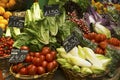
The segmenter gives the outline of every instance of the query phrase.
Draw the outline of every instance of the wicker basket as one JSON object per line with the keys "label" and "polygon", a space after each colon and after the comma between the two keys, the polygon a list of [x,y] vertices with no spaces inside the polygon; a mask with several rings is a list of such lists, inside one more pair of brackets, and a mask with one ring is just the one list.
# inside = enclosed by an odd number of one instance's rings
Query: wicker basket
{"label": "wicker basket", "polygon": [[76,72],[70,69],[67,69],[63,67],[61,67],[62,70],[65,75],[67,80],[104,80],[105,77],[109,71],[104,72],[102,75],[98,75],[94,74],[90,75],[85,75],[78,72]]}
{"label": "wicker basket", "polygon": [[30,75],[22,75],[14,73],[11,68],[12,66],[10,68],[10,72],[13,76],[15,79],[16,80],[53,80],[54,74],[55,76],[55,71],[56,71],[58,67],[56,67],[53,71],[40,75],[32,75],[34,76]]}
{"label": "wicker basket", "polygon": [[0,57],[0,70],[5,70],[9,71],[10,66],[9,59],[10,56],[6,56],[8,57]]}

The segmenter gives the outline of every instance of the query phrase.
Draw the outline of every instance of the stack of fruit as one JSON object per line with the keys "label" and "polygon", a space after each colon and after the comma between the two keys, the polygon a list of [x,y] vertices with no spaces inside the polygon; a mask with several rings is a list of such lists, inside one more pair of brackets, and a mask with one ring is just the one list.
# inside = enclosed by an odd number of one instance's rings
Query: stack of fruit
{"label": "stack of fruit", "polygon": [[0,29],[1,27],[4,32],[5,30],[8,25],[8,21],[10,16],[12,16],[12,13],[9,11],[5,11],[5,9],[4,8],[0,6]]}
{"label": "stack of fruit", "polygon": [[[57,68],[58,64],[56,61],[56,51],[52,50],[48,47],[43,47],[41,51],[39,52],[29,52],[26,57],[24,61],[25,62],[14,64],[11,68],[11,69],[14,74],[27,75],[28,75],[27,77],[33,76],[40,75],[47,73],[47,74],[51,72],[52,72]],[[23,46],[22,45],[21,49],[28,49],[27,47]]]}

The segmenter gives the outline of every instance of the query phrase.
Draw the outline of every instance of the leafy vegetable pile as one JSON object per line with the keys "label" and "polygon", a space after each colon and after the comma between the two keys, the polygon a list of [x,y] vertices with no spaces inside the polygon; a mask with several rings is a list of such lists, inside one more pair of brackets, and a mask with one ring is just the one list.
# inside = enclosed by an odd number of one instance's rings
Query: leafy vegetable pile
{"label": "leafy vegetable pile", "polygon": [[63,47],[57,48],[58,53],[57,57],[57,61],[61,64],[62,67],[67,68],[73,70],[77,72],[81,72],[81,73],[86,75],[93,74],[102,74],[100,73],[105,72],[108,67],[108,66],[111,62],[111,58],[106,57],[103,55],[99,54],[95,54],[92,49],[91,49],[87,47],[81,47],[79,44],[78,46],[73,48],[70,52],[66,53],[65,49]]}
{"label": "leafy vegetable pile", "polygon": [[62,13],[59,15],[57,15],[53,17],[45,16],[44,17],[43,12],[40,8],[38,3],[37,2],[33,4],[31,8],[26,11],[25,22],[25,27],[22,33],[18,35],[16,39],[17,39],[14,44],[13,47],[19,48],[23,45],[25,45],[29,46],[31,50],[36,51],[41,49],[42,47],[42,46],[46,45],[50,45],[51,47],[51,45],[56,46],[60,44],[57,44],[61,42],[68,37],[69,34],[70,36],[70,32],[71,28],[75,26],[75,24],[71,23],[71,21],[66,20],[66,13],[64,9],[61,10]]}

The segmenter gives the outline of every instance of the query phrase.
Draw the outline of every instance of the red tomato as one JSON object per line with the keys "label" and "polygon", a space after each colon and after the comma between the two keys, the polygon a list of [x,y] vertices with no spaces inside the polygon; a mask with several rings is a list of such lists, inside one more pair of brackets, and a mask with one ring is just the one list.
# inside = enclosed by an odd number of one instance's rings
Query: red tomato
{"label": "red tomato", "polygon": [[48,47],[43,47],[42,50],[42,54],[45,55],[51,51],[52,50]]}
{"label": "red tomato", "polygon": [[46,61],[50,62],[53,61],[53,57],[52,54],[48,53],[47,55],[46,53]]}
{"label": "red tomato", "polygon": [[24,50],[29,50],[29,47],[25,46],[21,46],[21,48],[19,49]]}
{"label": "red tomato", "polygon": [[37,73],[40,75],[44,73],[45,73],[45,68],[41,67],[43,66],[38,66],[40,67],[37,67]]}
{"label": "red tomato", "polygon": [[24,67],[20,69],[19,73],[23,75],[27,75],[28,73],[27,68]]}
{"label": "red tomato", "polygon": [[58,65],[57,61],[53,60],[52,63],[54,64],[54,68],[56,68]]}
{"label": "red tomato", "polygon": [[51,62],[47,64],[47,71],[49,72],[53,70],[54,69],[54,65],[53,62]]}
{"label": "red tomato", "polygon": [[39,57],[40,55],[40,53],[39,52],[35,52],[34,55],[35,57]]}
{"label": "red tomato", "polygon": [[32,55],[31,57],[31,61],[32,61],[34,57]]}
{"label": "red tomato", "polygon": [[32,65],[33,66],[35,65],[31,64],[27,66],[27,70],[31,69]]}
{"label": "red tomato", "polygon": [[34,65],[32,65],[28,71],[28,74],[31,75],[35,75],[37,72],[37,67]]}
{"label": "red tomato", "polygon": [[31,56],[29,55],[27,55],[25,59],[25,62],[31,62],[32,60],[31,61]]}
{"label": "red tomato", "polygon": [[43,62],[45,60],[45,56],[44,55],[40,55],[39,59],[40,57]]}
{"label": "red tomato", "polygon": [[19,71],[24,65],[22,63],[18,63],[17,68],[17,72],[19,72]]}
{"label": "red tomato", "polygon": [[56,51],[51,51],[50,53],[53,57],[55,60],[56,56]]}
{"label": "red tomato", "polygon": [[34,52],[29,52],[30,56],[34,56]]}
{"label": "red tomato", "polygon": [[14,65],[12,68],[13,72],[17,73],[17,65]]}
{"label": "red tomato", "polygon": [[42,63],[42,67],[46,68],[48,63],[47,61],[43,61]]}
{"label": "red tomato", "polygon": [[34,57],[32,61],[32,63],[36,66],[40,66],[42,63],[42,59],[40,58]]}

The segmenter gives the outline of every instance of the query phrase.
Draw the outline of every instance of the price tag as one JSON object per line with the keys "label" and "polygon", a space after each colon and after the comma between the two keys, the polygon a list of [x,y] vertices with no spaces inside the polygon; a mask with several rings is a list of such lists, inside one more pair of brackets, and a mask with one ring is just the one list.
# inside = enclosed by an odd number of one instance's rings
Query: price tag
{"label": "price tag", "polygon": [[44,16],[53,16],[61,14],[60,13],[59,9],[59,5],[48,5],[44,6]]}
{"label": "price tag", "polygon": [[20,50],[18,49],[12,49],[11,51],[11,55],[9,61],[11,63],[17,63],[17,59],[19,58],[18,54],[20,54]]}
{"label": "price tag", "polygon": [[23,62],[25,60],[27,53],[28,55],[28,50],[22,50],[16,49],[12,49],[11,54],[9,61],[10,63],[14,63]]}
{"label": "price tag", "polygon": [[24,17],[12,16],[9,18],[8,26],[12,27],[16,27],[23,28],[24,26],[25,18]]}
{"label": "price tag", "polygon": [[28,50],[21,50],[20,54],[17,55],[19,55],[18,62],[23,62],[25,60],[27,53],[28,55]]}
{"label": "price tag", "polygon": [[68,52],[73,49],[73,48],[79,44],[79,40],[75,34],[73,32],[72,35],[71,35],[63,42],[63,46],[66,51],[67,52]]}
{"label": "price tag", "polygon": [[4,36],[3,35],[3,31],[1,27],[0,29],[0,37]]}

